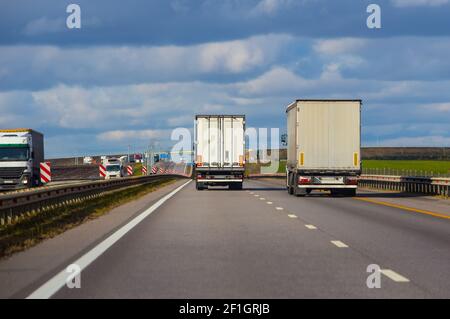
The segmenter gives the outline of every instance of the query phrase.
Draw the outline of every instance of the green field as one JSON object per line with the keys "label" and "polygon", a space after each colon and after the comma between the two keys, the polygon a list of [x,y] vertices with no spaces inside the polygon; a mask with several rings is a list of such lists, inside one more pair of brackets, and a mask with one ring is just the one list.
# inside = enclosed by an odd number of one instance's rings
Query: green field
{"label": "green field", "polygon": [[438,161],[416,160],[363,160],[363,168],[364,172],[369,172],[375,173],[377,170],[379,174],[383,174],[383,171],[386,171],[386,174],[396,174],[397,172],[401,175],[427,175],[427,176],[440,174],[441,175],[450,174],[450,161]]}
{"label": "green field", "polygon": [[[416,160],[363,160],[363,173],[397,175],[407,175],[438,176],[450,175],[450,161],[438,161]],[[247,173],[259,174],[260,164],[247,164]],[[278,172],[283,174],[285,171],[286,160],[280,160]]]}

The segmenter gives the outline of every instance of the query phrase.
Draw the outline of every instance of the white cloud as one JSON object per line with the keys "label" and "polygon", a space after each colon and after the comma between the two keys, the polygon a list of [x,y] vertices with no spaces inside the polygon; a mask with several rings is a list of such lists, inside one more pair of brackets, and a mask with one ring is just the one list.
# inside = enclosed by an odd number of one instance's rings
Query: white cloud
{"label": "white cloud", "polygon": [[[286,47],[295,40],[292,36],[278,34],[258,36],[240,40],[208,43],[189,46],[165,46],[153,47],[121,46],[116,47],[100,46],[85,48],[72,47],[62,48],[54,46],[28,46],[20,45],[0,47],[0,76],[2,80],[1,86],[7,85],[49,86],[53,86],[58,83],[90,85],[106,85],[140,83],[152,81],[158,82],[169,81],[191,80],[203,76],[237,75],[264,68],[275,62]],[[17,77],[17,73],[26,72],[27,77]]]}
{"label": "white cloud", "polygon": [[[73,147],[106,150],[121,145],[127,145],[127,138],[131,136],[145,148],[149,140],[170,140],[169,128],[179,126],[191,127],[194,115],[200,113],[246,113],[250,123],[255,117],[260,125],[285,125],[284,107],[296,98],[362,98],[364,102],[365,134],[370,140],[376,135],[390,138],[386,143],[427,143],[427,135],[432,136],[428,143],[444,143],[449,131],[445,123],[449,122],[450,81],[444,77],[441,81],[414,80],[413,75],[407,80],[389,80],[371,75],[381,67],[379,54],[387,47],[395,47],[388,54],[389,58],[396,57],[392,63],[401,64],[399,57],[406,57],[414,71],[427,63],[446,75],[446,55],[450,50],[450,46],[442,42],[442,38],[420,39],[339,39],[314,41],[313,53],[308,56],[313,61],[296,69],[292,67],[292,60],[285,60],[286,49],[301,39],[280,35],[270,35],[242,40],[182,47],[169,46],[157,47],[114,47],[71,48],[63,49],[51,46],[1,48],[0,68],[8,73],[34,75],[43,81],[48,77],[55,77],[61,84],[53,85],[48,89],[37,89],[30,91],[0,91],[1,126],[30,126],[45,132],[47,127],[77,135],[86,134],[81,144]],[[347,71],[367,67],[366,56],[372,52],[372,66],[365,78],[358,74],[349,76]],[[194,81],[204,74],[232,74],[226,82],[218,81],[214,82],[208,77],[202,81]],[[132,83],[108,83],[107,78],[123,78],[129,75]],[[104,78],[95,85],[87,82],[92,75]],[[70,79],[79,79],[85,86],[71,84]],[[11,59],[16,63],[16,68],[9,68]],[[408,42],[416,47],[412,52],[407,46]],[[188,78],[179,78],[178,74],[189,74]],[[316,71],[309,74],[307,69],[312,67]],[[7,74],[1,82],[10,81]],[[58,147],[52,146],[51,150],[57,153]],[[377,129],[384,130],[384,134],[378,134]],[[422,142],[416,135],[424,135]],[[54,143],[63,143],[64,139],[59,139]],[[147,78],[148,73],[155,77]],[[393,73],[398,69],[391,67]],[[410,70],[402,66],[401,70]],[[65,145],[64,150],[71,148]]]}
{"label": "white cloud", "polygon": [[255,8],[255,11],[260,12],[268,13],[272,13],[276,12],[279,8],[292,1],[286,0],[261,0],[257,5]]}
{"label": "white cloud", "polygon": [[184,115],[186,116],[181,116],[171,117],[167,119],[167,123],[170,127],[174,127],[183,126],[192,125],[193,121],[193,117],[192,116]]}
{"label": "white cloud", "polygon": [[432,6],[432,7],[444,5],[449,3],[450,0],[391,0],[394,6],[399,7],[407,7],[428,6]]}
{"label": "white cloud", "polygon": [[339,38],[337,39],[324,39],[318,40],[313,44],[313,48],[317,53],[327,55],[332,55],[346,53],[352,53],[359,50],[364,47],[367,43],[367,39],[355,38]]}
{"label": "white cloud", "polygon": [[210,44],[202,46],[199,52],[199,65],[202,71],[207,72],[220,71],[224,72],[239,73],[253,68],[256,66],[263,64],[267,56],[265,55],[264,48],[261,48],[258,44],[254,45],[238,41],[232,41],[234,42],[224,43]]}
{"label": "white cloud", "polygon": [[450,112],[450,102],[446,103],[442,103],[428,104],[422,107],[426,110],[444,112]]}
{"label": "white cloud", "polygon": [[27,24],[23,30],[23,34],[30,36],[38,35],[42,34],[60,32],[65,31],[65,20],[62,18],[51,19],[46,17],[42,17],[31,21]]}
{"label": "white cloud", "polygon": [[251,96],[278,94],[284,92],[291,92],[309,86],[311,82],[305,80],[288,69],[281,67],[274,67],[274,68],[258,77],[247,82],[240,83],[238,86],[240,87],[240,93],[246,96]]}
{"label": "white cloud", "polygon": [[105,98],[107,103],[111,101],[110,97],[106,96],[100,91],[89,91],[79,87],[58,86],[49,90],[34,92],[32,96],[38,108],[48,116],[43,117],[43,122],[54,123],[63,128],[83,128],[94,127],[102,123],[102,121],[107,120],[110,115],[104,107],[97,107],[100,105],[105,106],[105,101],[100,101]]}
{"label": "white cloud", "polygon": [[158,139],[170,137],[169,131],[165,130],[151,130],[147,129],[145,130],[117,130],[107,131],[99,134],[97,137],[100,141],[106,141],[110,142],[121,141],[129,141],[129,143],[134,143],[138,140],[146,140],[148,141],[154,139]]}
{"label": "white cloud", "polygon": [[324,98],[339,97],[341,95],[354,98],[357,93],[354,90],[359,87],[358,81],[351,79],[343,79],[339,71],[339,65],[335,64],[324,65],[322,72],[318,78],[305,78],[284,67],[277,66],[258,77],[245,82],[238,83],[239,93],[247,97],[280,96],[285,96],[291,99],[306,97],[322,96]]}

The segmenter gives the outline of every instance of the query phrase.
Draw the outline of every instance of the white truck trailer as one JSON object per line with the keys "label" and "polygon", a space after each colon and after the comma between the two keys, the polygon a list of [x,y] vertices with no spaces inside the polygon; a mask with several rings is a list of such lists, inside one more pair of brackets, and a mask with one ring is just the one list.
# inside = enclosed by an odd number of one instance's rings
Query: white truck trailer
{"label": "white truck trailer", "polygon": [[44,161],[44,150],[43,135],[40,133],[31,129],[6,129],[0,130],[0,190],[27,188],[40,185],[40,163]]}
{"label": "white truck trailer", "polygon": [[243,181],[245,170],[245,115],[197,115],[195,119],[195,140],[194,145],[196,186],[199,191],[210,186],[227,186],[231,189],[242,189]]}
{"label": "white truck trailer", "polygon": [[289,193],[298,196],[304,196],[314,190],[328,190],[333,195],[356,196],[357,179],[361,172],[360,152],[361,100],[296,100],[287,107],[288,159],[287,157],[286,173],[287,189]]}

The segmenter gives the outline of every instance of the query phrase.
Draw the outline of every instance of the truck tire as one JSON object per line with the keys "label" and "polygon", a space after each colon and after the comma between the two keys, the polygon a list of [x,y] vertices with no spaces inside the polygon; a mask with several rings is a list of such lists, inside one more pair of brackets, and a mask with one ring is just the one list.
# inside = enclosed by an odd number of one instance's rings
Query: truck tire
{"label": "truck tire", "polygon": [[289,185],[288,190],[289,195],[293,195],[294,193],[294,188],[290,186]]}
{"label": "truck tire", "polygon": [[343,194],[344,196],[351,197],[355,197],[356,195],[356,189],[346,189]]}
{"label": "truck tire", "polygon": [[333,197],[335,197],[342,194],[342,191],[337,189],[331,189],[330,191],[330,195]]}
{"label": "truck tire", "polygon": [[289,195],[293,195],[294,193],[293,180],[292,176],[294,175],[290,173],[288,175],[288,183],[287,190]]}
{"label": "truck tire", "polygon": [[232,183],[229,185],[229,189],[232,190],[242,190],[243,186],[243,183]]}
{"label": "truck tire", "polygon": [[196,188],[197,190],[201,190],[205,189],[204,185],[202,183],[198,183],[198,181],[196,184]]}
{"label": "truck tire", "polygon": [[306,196],[307,192],[307,190],[302,188],[295,188],[294,192],[295,196],[299,197],[303,197]]}

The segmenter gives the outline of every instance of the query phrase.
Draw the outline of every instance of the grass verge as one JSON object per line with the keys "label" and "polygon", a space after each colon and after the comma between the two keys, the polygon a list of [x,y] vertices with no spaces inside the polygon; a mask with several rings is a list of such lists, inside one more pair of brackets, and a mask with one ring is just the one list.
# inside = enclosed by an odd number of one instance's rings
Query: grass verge
{"label": "grass verge", "polygon": [[[422,175],[426,176],[437,175],[450,175],[450,161],[424,160],[362,160],[363,173],[383,174],[394,175],[398,174],[403,176],[414,175]],[[270,165],[265,165],[258,163],[249,163],[246,167],[246,174],[261,174],[261,168]],[[285,173],[286,160],[280,160],[277,173]]]}
{"label": "grass verge", "polygon": [[372,172],[376,172],[376,169],[381,174],[386,171],[388,173],[396,173],[402,175],[423,175],[421,174],[430,175],[431,173],[436,174],[450,174],[450,161],[416,160],[363,160],[363,170],[372,170]]}
{"label": "grass verge", "polygon": [[29,248],[46,239],[54,237],[89,220],[97,218],[107,213],[112,209],[138,198],[157,189],[175,182],[176,178],[167,178],[167,179],[151,182],[147,184],[134,186],[120,189],[109,192],[97,198],[45,211],[33,216],[28,217],[12,225],[5,225],[0,227],[0,258],[5,258],[15,253]]}

